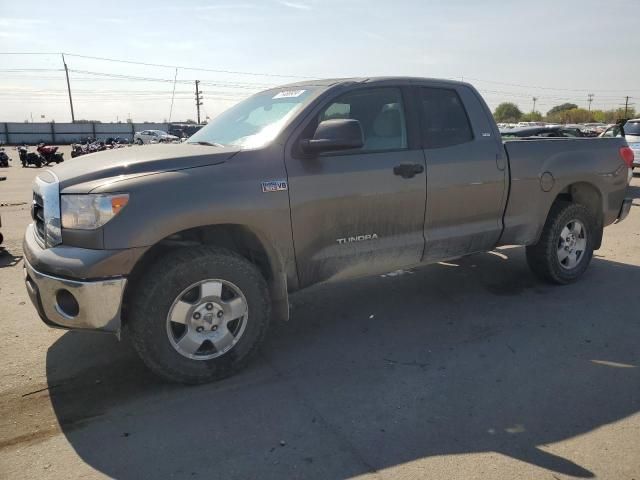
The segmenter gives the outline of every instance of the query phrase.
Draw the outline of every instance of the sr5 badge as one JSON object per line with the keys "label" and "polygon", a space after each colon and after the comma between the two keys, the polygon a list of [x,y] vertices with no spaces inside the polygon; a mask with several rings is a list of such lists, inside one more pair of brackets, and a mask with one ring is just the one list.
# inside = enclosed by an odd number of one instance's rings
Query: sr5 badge
{"label": "sr5 badge", "polygon": [[288,184],[286,180],[274,180],[272,181],[264,181],[261,183],[262,187],[262,192],[267,193],[281,191],[288,191]]}

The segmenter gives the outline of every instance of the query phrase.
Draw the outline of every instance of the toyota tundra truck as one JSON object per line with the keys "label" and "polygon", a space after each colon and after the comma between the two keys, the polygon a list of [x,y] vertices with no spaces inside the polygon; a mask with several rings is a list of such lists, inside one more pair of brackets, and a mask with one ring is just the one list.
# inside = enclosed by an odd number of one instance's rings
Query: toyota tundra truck
{"label": "toyota tundra truck", "polygon": [[247,364],[265,336],[270,321],[288,319],[290,293],[316,284],[381,273],[452,259],[504,245],[526,245],[526,259],[535,276],[560,285],[575,281],[584,273],[602,241],[603,227],[625,219],[632,203],[625,197],[634,157],[624,138],[534,138],[503,142],[488,107],[472,85],[461,82],[414,78],[362,78],[305,82],[262,91],[235,105],[181,144],[162,144],[100,152],[40,172],[33,185],[32,223],[24,236],[24,271],[27,291],[42,320],[51,327],[104,331],[129,337],[147,367],[167,380],[198,384],[228,376]]}

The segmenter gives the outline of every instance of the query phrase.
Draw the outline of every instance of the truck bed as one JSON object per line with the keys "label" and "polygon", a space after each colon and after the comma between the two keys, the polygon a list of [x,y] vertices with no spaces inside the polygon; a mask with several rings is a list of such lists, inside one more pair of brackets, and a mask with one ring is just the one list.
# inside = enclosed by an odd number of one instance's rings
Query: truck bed
{"label": "truck bed", "polygon": [[619,148],[626,145],[624,138],[530,138],[525,140],[511,140],[502,142],[508,158],[510,181],[509,196],[504,216],[504,229],[499,243],[528,245],[536,242],[539,236],[551,205],[559,194],[571,194],[571,187],[578,184],[591,185],[600,192],[609,192],[606,197],[597,199],[602,203],[603,222],[605,226],[613,222],[617,217],[618,211],[625,195],[628,179],[628,169],[619,155]]}

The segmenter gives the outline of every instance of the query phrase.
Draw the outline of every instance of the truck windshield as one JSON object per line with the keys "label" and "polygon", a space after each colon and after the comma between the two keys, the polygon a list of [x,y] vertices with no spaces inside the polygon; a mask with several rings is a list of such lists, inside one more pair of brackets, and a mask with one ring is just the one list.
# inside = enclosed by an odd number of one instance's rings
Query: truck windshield
{"label": "truck windshield", "polygon": [[289,119],[307,103],[313,97],[318,87],[303,86],[265,91],[254,95],[230,108],[216,117],[211,122],[189,138],[188,143],[196,143],[223,146],[237,146],[243,148],[259,148],[271,142],[281,131]]}

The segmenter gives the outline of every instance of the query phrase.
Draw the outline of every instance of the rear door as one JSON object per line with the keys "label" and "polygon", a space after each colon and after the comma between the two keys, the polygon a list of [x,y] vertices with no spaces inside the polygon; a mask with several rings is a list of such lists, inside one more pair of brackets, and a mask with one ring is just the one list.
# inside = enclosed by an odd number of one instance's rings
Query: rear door
{"label": "rear door", "polygon": [[464,86],[449,85],[445,86],[419,86],[418,91],[421,115],[421,132],[427,169],[427,202],[425,218],[425,261],[453,258],[473,252],[491,249],[497,242],[502,230],[502,217],[507,191],[507,181],[506,156],[500,139],[496,137],[495,128],[487,117],[487,110],[472,90]]}
{"label": "rear door", "polygon": [[423,235],[426,187],[424,172],[424,159],[416,133],[417,121],[413,121],[414,129],[409,128],[405,97],[401,87],[371,87],[353,89],[320,106],[297,138],[311,138],[319,121],[335,118],[352,118],[360,121],[364,135],[364,145],[361,149],[323,154],[313,157],[288,153],[285,160],[288,176],[293,236],[300,284],[304,286],[324,280],[357,276],[389,271],[418,263],[423,253],[424,239]]}

